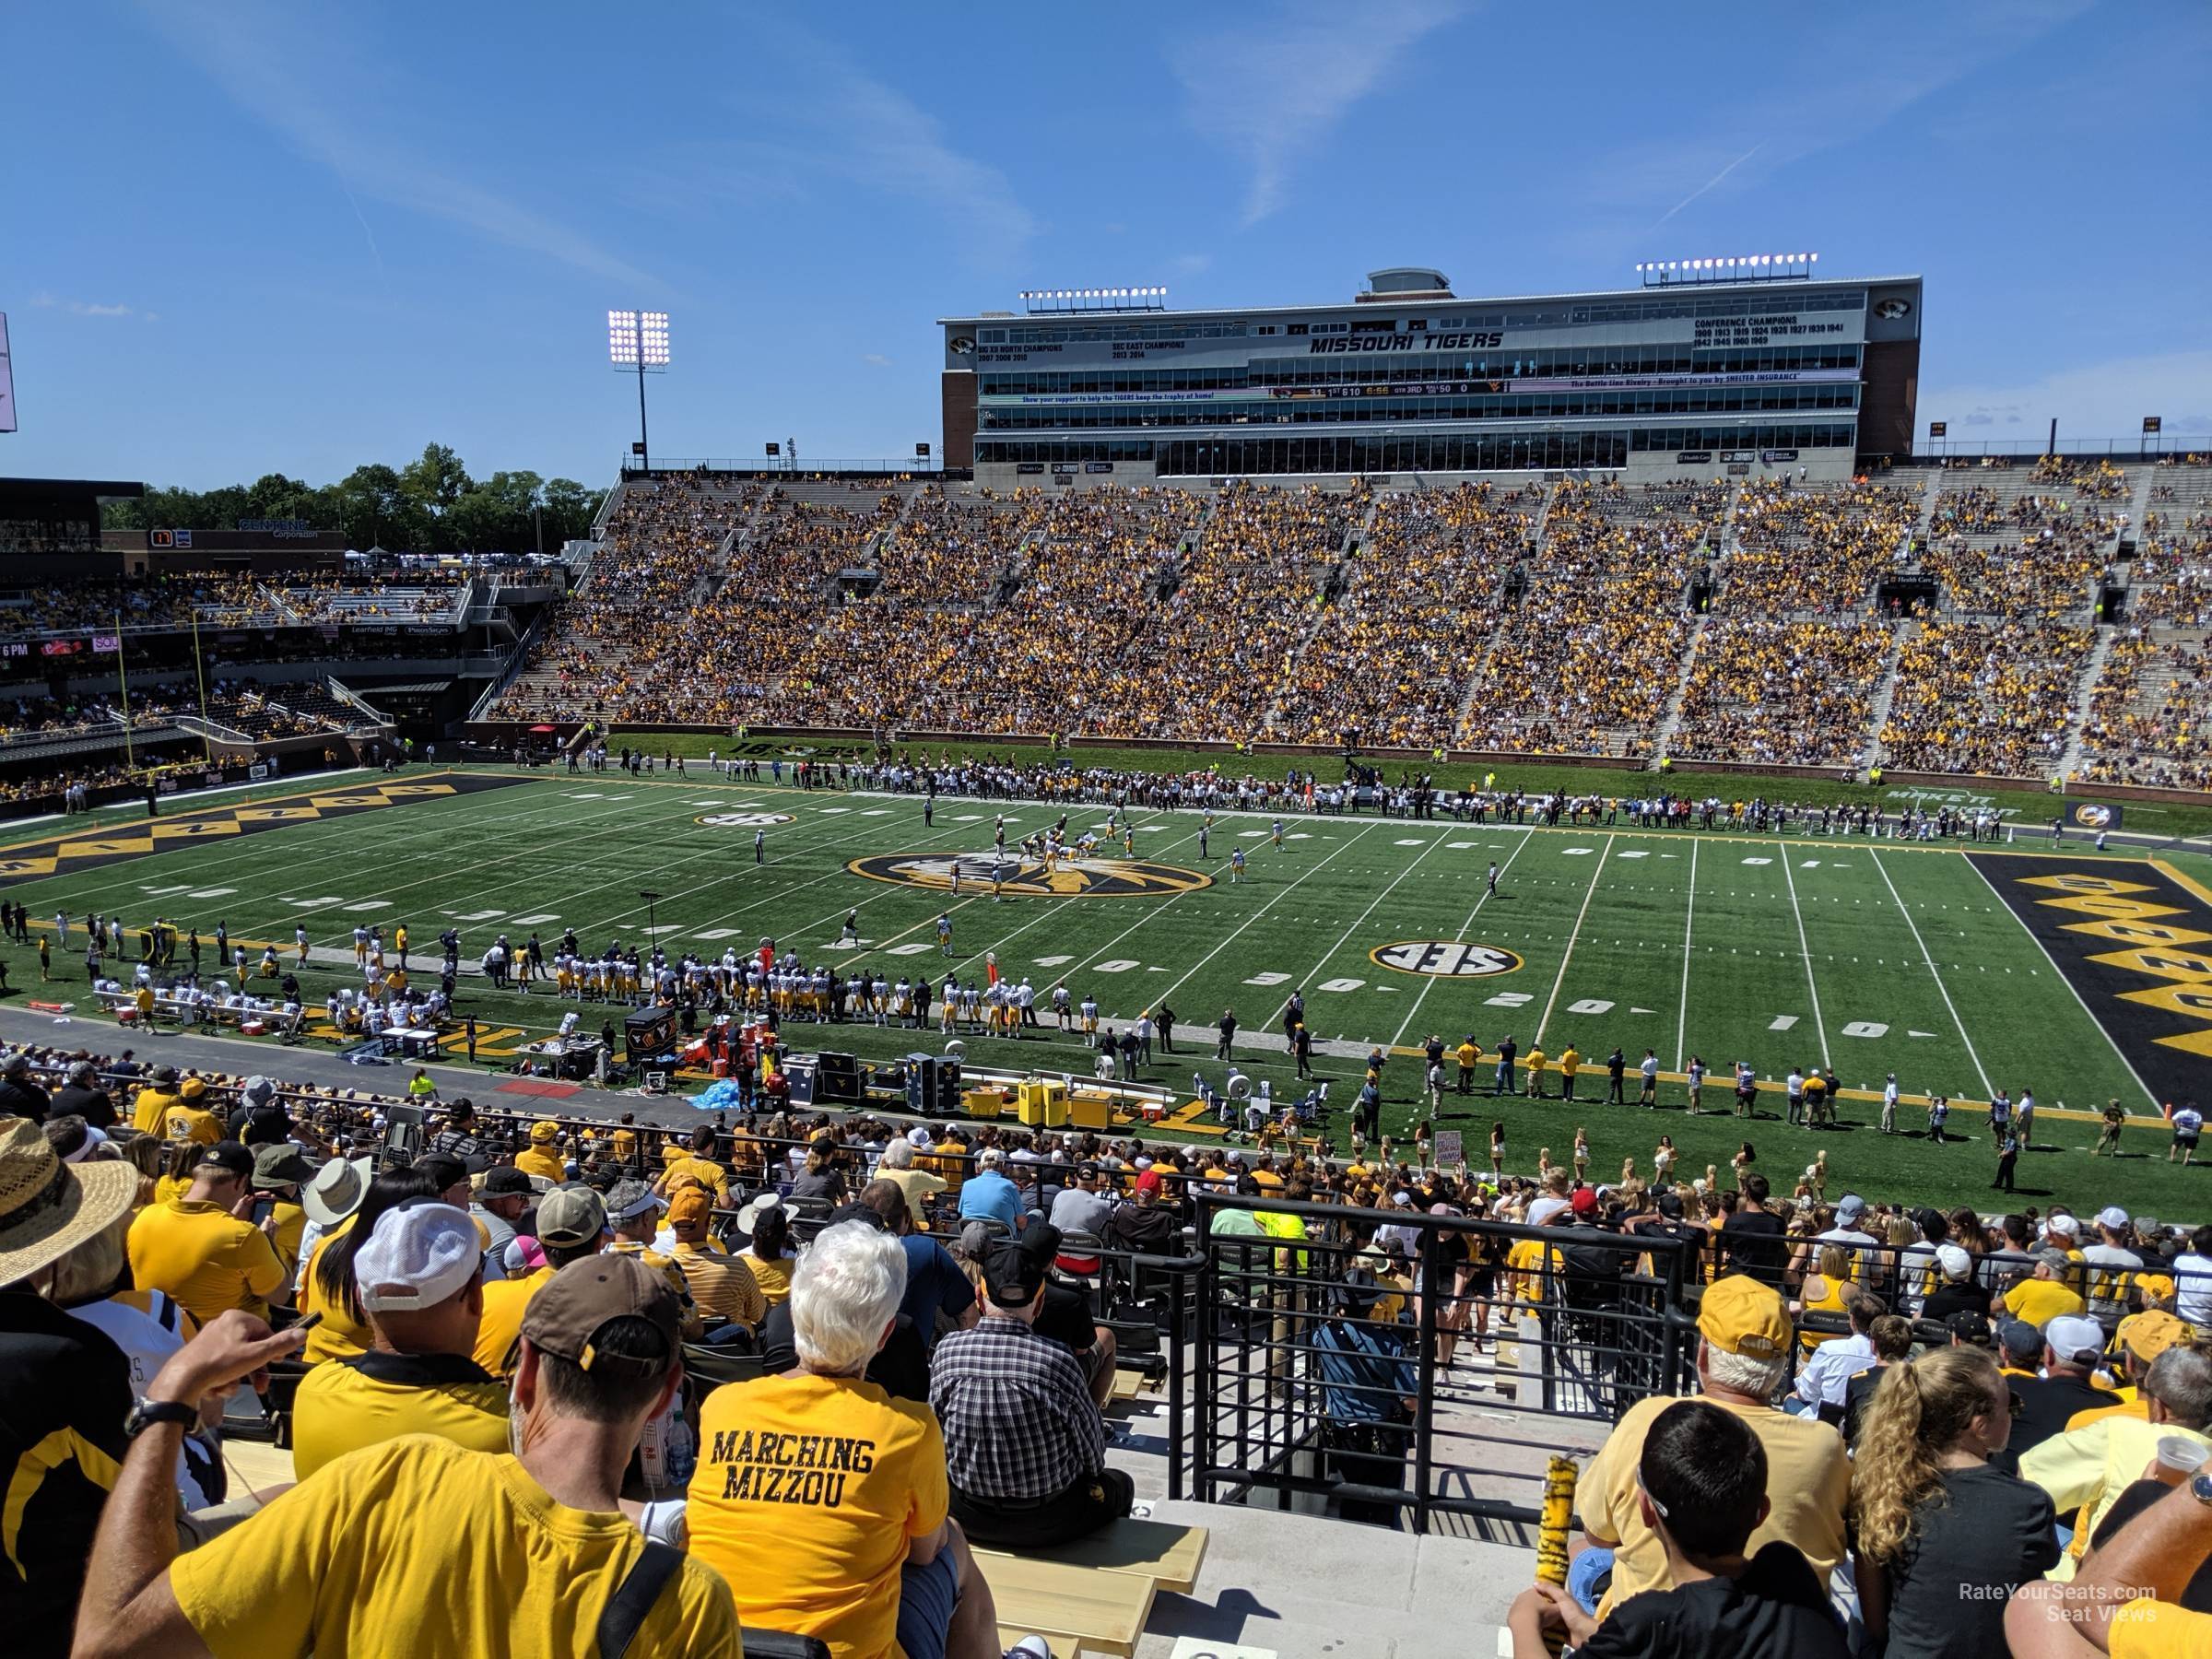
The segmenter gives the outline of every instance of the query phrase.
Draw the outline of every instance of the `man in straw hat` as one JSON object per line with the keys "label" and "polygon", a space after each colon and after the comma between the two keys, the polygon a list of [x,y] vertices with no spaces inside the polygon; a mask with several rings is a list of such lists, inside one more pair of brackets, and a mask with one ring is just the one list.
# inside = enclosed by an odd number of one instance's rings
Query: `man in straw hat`
{"label": "man in straw hat", "polygon": [[[102,1503],[126,1447],[122,1427],[132,1404],[128,1365],[115,1344],[50,1300],[56,1266],[82,1248],[103,1241],[112,1280],[124,1265],[121,1241],[139,1186],[136,1169],[116,1159],[65,1163],[35,1124],[25,1118],[0,1119],[0,1465],[9,1476],[10,1544],[0,1555],[0,1606],[8,1609],[8,1650],[28,1656],[65,1653],[85,1563]],[[172,1439],[157,1477],[173,1523],[178,1441]]]}
{"label": "man in straw hat", "polygon": [[514,1456],[484,1456],[431,1436],[408,1436],[347,1454],[276,1500],[265,1512],[189,1554],[178,1555],[166,1481],[179,1412],[297,1347],[296,1333],[274,1335],[247,1314],[225,1314],[161,1370],[140,1413],[153,1418],[134,1440],[94,1546],[76,1636],[78,1655],[189,1652],[388,1652],[436,1659],[584,1651],[735,1659],[741,1650],[737,1618],[724,1583],[702,1562],[649,1544],[617,1508],[623,1471],[646,1421],[665,1407],[681,1380],[678,1307],[661,1278],[628,1258],[595,1256],[565,1266],[534,1298],[523,1325],[514,1390]]}

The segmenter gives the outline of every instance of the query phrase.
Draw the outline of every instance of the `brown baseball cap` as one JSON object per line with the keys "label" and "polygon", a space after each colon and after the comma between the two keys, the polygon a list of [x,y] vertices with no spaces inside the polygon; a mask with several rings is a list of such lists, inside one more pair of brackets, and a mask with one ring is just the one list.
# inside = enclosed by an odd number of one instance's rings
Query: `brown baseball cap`
{"label": "brown baseball cap", "polygon": [[[658,1374],[679,1352],[682,1312],[677,1297],[664,1277],[630,1254],[600,1253],[561,1267],[531,1298],[520,1331],[535,1348],[570,1361],[587,1371]],[[636,1317],[652,1324],[663,1335],[667,1350],[659,1359],[599,1355],[594,1347],[598,1336],[611,1322]]]}

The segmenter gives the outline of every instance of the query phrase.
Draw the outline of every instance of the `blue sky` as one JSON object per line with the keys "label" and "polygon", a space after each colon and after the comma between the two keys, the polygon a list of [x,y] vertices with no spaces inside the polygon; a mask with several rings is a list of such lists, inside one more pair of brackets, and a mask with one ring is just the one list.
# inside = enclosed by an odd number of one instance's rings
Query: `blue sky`
{"label": "blue sky", "polygon": [[455,445],[477,475],[511,466],[603,482],[635,429],[634,387],[605,365],[605,310],[636,304],[673,312],[675,368],[650,386],[656,453],[746,457],[789,435],[807,457],[898,455],[937,434],[938,314],[1011,305],[1022,287],[1166,283],[1173,304],[1276,304],[1348,298],[1373,266],[1437,264],[1465,296],[1631,284],[1637,259],[1813,247],[1826,275],[1925,273],[1922,417],[1948,418],[1954,437],[2123,433],[2157,412],[2170,434],[2212,432],[2212,223],[2196,183],[2212,131],[2212,9],[2194,0],[1777,6],[1489,6],[1416,0],[1137,8],[629,6],[145,4],[74,0],[9,18],[9,142],[0,153],[0,307],[10,318],[21,431],[0,437],[0,471],[209,486],[276,469],[321,483],[364,459],[405,460],[431,438]]}

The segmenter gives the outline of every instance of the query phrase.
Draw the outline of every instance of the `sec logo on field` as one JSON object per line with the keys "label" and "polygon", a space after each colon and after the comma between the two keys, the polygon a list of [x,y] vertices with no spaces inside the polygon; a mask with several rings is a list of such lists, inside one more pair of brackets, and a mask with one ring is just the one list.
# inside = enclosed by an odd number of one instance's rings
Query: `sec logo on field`
{"label": "sec logo on field", "polygon": [[1484,977],[1513,972],[1524,966],[1523,959],[1507,949],[1473,943],[1428,940],[1397,941],[1371,950],[1370,959],[1380,966],[1403,972],[1439,977]]}
{"label": "sec logo on field", "polygon": [[703,826],[732,829],[762,828],[796,821],[792,815],[768,812],[729,812],[705,815],[695,818],[695,822]]}

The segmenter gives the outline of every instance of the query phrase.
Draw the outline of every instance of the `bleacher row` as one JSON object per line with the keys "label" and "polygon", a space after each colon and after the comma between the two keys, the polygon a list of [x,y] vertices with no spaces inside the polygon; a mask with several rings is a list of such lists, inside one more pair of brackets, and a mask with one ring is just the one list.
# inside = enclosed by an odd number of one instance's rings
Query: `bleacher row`
{"label": "bleacher row", "polygon": [[[2201,651],[2212,589],[2212,465],[2051,462],[1937,470],[1825,487],[1790,480],[1634,487],[1582,481],[1370,490],[1234,485],[1211,492],[1150,487],[996,493],[963,485],[724,484],[695,476],[627,484],[607,519],[605,558],[491,709],[494,718],[801,725],[1335,743],[1354,731],[1364,745],[1901,767],[2041,777],[2066,763],[2094,778],[2200,783],[2207,775]],[[2099,622],[2105,589],[2122,593],[2118,623]]]}

